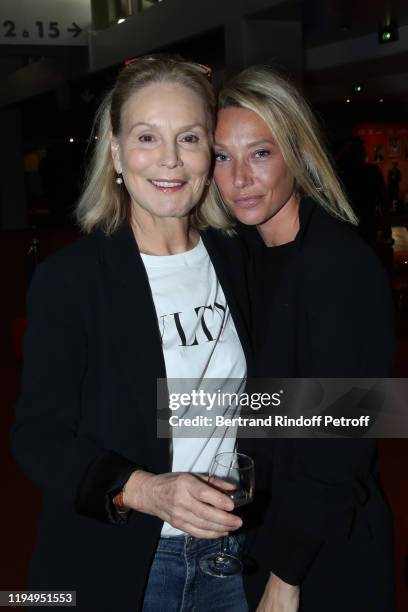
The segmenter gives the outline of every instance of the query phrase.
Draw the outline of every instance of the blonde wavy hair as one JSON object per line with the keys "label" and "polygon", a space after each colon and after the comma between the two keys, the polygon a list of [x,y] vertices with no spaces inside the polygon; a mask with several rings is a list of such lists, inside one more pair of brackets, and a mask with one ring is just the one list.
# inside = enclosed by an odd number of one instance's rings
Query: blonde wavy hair
{"label": "blonde wavy hair", "polygon": [[[297,192],[301,197],[307,196],[311,197],[328,212],[339,219],[357,224],[358,220],[349,204],[324,147],[317,122],[307,102],[294,85],[271,68],[264,66],[254,66],[243,70],[220,90],[218,106],[219,110],[231,107],[242,107],[257,113],[269,127],[287,165],[294,178]],[[229,232],[233,230],[235,222],[223,200],[215,181],[213,180],[206,200],[198,213],[204,219],[211,225]]]}
{"label": "blonde wavy hair", "polygon": [[[75,210],[75,217],[81,229],[88,234],[98,227],[109,235],[115,231],[129,216],[130,199],[124,184],[118,185],[115,180],[117,176],[113,164],[111,152],[111,135],[117,136],[121,128],[121,114],[124,105],[130,97],[144,87],[154,83],[169,83],[187,87],[195,92],[204,102],[209,133],[212,139],[215,124],[216,96],[205,70],[198,64],[186,61],[178,56],[157,55],[149,57],[137,58],[122,69],[113,88],[105,97],[97,113],[92,130],[91,141],[96,143],[87,173],[83,190]],[[198,229],[208,226],[209,222],[205,213],[197,215],[197,211],[201,205],[201,201],[190,214],[190,224]]]}

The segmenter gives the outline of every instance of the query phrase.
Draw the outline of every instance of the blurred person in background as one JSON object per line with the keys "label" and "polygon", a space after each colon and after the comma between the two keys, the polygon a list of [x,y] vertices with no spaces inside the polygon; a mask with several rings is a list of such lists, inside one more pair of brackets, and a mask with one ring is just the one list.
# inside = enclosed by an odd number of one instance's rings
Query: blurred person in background
{"label": "blurred person in background", "polygon": [[389,211],[389,201],[385,182],[381,171],[378,165],[369,163],[365,160],[367,156],[363,140],[357,136],[347,141],[337,160],[337,169],[348,200],[359,220],[358,230],[363,239],[372,247],[376,246],[378,226],[381,226],[381,241],[388,243],[391,237],[391,227]]}
{"label": "blurred person in background", "polygon": [[398,166],[398,162],[393,162],[392,166],[388,172],[387,176],[388,190],[391,204],[397,208],[400,201],[400,187],[399,185],[402,179],[402,175],[400,170]]}

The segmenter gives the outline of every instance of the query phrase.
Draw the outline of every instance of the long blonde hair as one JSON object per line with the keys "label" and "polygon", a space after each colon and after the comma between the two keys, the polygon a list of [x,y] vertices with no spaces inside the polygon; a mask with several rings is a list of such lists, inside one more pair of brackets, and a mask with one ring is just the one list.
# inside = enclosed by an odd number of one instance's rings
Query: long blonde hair
{"label": "long blonde hair", "polygon": [[[323,145],[319,127],[308,103],[293,84],[266,66],[253,66],[244,70],[223,87],[219,95],[218,110],[230,107],[242,107],[257,113],[269,127],[287,165],[295,180],[297,193],[301,196],[309,196],[335,217],[356,225],[358,221],[346,197]],[[234,221],[223,201],[217,186],[213,180],[208,196],[198,214],[209,220],[210,224],[221,229],[230,230],[234,227]]]}
{"label": "long blonde hair", "polygon": [[[197,64],[185,61],[178,56],[157,55],[137,59],[122,69],[113,88],[105,97],[96,115],[91,138],[96,143],[87,174],[83,191],[76,208],[75,215],[78,223],[83,231],[88,233],[99,227],[107,234],[114,232],[129,215],[130,198],[124,185],[116,183],[116,174],[111,155],[111,135],[116,136],[120,133],[122,108],[128,99],[145,86],[155,83],[174,83],[193,90],[204,102],[209,134],[214,134],[216,101],[214,90],[205,73]],[[198,217],[194,209],[190,215],[190,222],[195,227],[200,228],[209,225],[205,212]]]}

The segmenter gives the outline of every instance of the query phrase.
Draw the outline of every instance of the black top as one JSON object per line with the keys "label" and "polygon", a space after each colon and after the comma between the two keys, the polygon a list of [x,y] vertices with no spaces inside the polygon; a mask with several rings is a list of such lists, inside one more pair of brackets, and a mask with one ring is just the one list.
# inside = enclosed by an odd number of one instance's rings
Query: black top
{"label": "black top", "polygon": [[[290,584],[301,585],[302,600],[300,612],[362,612],[389,612],[393,611],[392,540],[389,512],[378,482],[375,442],[369,439],[292,439],[241,440],[240,449],[253,457],[258,468],[256,497],[248,521],[256,527],[248,539],[248,557],[252,569],[244,577],[251,610],[255,609],[271,571]],[[305,199],[300,203],[300,229],[293,243],[280,247],[265,248],[255,228],[247,228],[243,234],[251,255],[252,303],[256,373],[259,377],[343,378],[386,377],[390,375],[394,352],[393,308],[387,278],[378,259],[349,224],[335,219],[312,201]]]}
{"label": "black top", "polygon": [[[253,285],[254,292],[253,297],[253,339],[256,349],[255,354],[258,374],[260,372],[261,364],[268,363],[270,352],[270,346],[264,342],[266,319],[271,325],[270,316],[270,312],[275,293],[283,283],[289,266],[296,252],[296,239],[286,244],[274,247],[267,247],[263,242],[258,232],[254,241],[259,251],[259,256],[254,266]],[[279,324],[279,322],[272,322],[272,327]]]}

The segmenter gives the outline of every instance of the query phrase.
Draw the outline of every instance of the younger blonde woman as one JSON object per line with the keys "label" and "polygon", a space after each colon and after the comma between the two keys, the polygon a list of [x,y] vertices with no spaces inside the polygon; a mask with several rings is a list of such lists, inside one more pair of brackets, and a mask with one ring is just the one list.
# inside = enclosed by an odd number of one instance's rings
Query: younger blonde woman
{"label": "younger blonde woman", "polygon": [[[393,359],[394,343],[390,294],[383,268],[355,231],[356,217],[348,204],[323,147],[319,131],[307,103],[293,85],[266,67],[251,67],[239,74],[220,92],[218,120],[215,136],[215,167],[212,206],[218,204],[216,224],[230,230],[236,219],[246,226],[244,234],[252,254],[252,305],[256,376],[281,378],[302,377],[352,378],[388,376]],[[257,488],[258,508],[255,501],[252,510],[257,527],[248,539],[248,556],[252,558],[252,571],[244,578],[251,609],[260,612],[390,612],[394,611],[392,533],[390,514],[379,483],[375,443],[368,439],[292,439],[241,441],[241,448],[255,458],[258,469]],[[266,508],[261,501],[270,498]]]}

